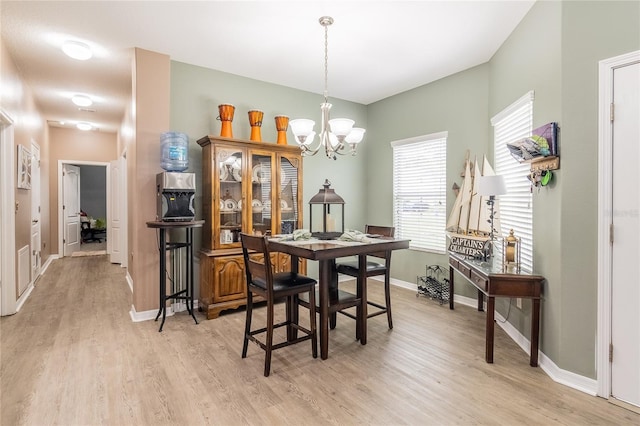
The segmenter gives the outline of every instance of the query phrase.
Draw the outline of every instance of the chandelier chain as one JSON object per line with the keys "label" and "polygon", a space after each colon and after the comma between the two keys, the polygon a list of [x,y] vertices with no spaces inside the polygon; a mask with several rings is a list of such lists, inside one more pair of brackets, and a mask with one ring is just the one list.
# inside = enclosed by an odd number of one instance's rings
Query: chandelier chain
{"label": "chandelier chain", "polygon": [[324,65],[325,71],[324,80],[325,78],[324,84],[325,82],[324,95],[325,103],[328,102],[328,26],[324,24],[325,36],[325,48]]}

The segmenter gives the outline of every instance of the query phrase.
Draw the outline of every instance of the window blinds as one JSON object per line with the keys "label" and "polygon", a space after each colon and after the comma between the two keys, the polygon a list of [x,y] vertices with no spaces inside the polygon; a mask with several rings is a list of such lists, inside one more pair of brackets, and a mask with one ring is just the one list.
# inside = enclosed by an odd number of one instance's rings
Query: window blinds
{"label": "window blinds", "polygon": [[494,128],[494,166],[496,174],[504,176],[508,193],[499,197],[499,210],[501,225],[501,237],[508,235],[510,228],[514,230],[515,235],[521,239],[521,267],[523,271],[531,272],[533,268],[533,234],[532,211],[532,196],[530,183],[526,176],[530,173],[530,163],[520,163],[511,156],[506,144],[532,135],[533,109],[533,92],[529,92],[513,104],[494,117],[491,122]]}
{"label": "window blinds", "polygon": [[393,204],[395,233],[396,237],[410,239],[410,249],[416,249],[444,253],[446,248],[445,234],[446,218],[446,147],[447,131],[435,134],[399,141],[395,141],[391,143],[393,150]]}

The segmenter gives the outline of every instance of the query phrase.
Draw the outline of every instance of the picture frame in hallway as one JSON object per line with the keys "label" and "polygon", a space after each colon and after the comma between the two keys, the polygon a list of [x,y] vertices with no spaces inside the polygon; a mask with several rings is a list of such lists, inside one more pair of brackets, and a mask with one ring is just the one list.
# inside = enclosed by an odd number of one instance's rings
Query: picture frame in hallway
{"label": "picture frame in hallway", "polygon": [[17,187],[20,189],[31,189],[31,154],[29,150],[22,145],[18,145],[17,172]]}

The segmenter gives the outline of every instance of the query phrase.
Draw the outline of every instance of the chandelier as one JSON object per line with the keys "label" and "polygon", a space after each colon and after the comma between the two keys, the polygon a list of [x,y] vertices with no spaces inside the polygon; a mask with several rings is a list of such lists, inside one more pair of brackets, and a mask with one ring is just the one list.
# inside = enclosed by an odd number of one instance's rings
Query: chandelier
{"label": "chandelier", "polygon": [[302,155],[309,156],[315,155],[323,147],[326,156],[331,159],[337,159],[336,154],[345,155],[343,151],[348,143],[351,155],[355,155],[357,144],[361,142],[365,133],[365,129],[361,128],[354,128],[354,120],[344,118],[330,119],[330,110],[332,106],[328,101],[328,26],[333,25],[334,19],[328,16],[324,16],[319,19],[319,23],[324,27],[325,35],[324,79],[324,101],[321,105],[321,128],[319,136],[319,143],[312,149],[312,144],[316,133],[313,129],[315,122],[309,119],[296,119],[289,122],[293,134],[302,151]]}

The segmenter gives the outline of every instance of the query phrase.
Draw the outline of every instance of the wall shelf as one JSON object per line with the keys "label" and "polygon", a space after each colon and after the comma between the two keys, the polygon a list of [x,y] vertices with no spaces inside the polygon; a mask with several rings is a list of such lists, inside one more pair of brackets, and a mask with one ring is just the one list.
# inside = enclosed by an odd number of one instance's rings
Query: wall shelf
{"label": "wall shelf", "polygon": [[543,171],[548,170],[555,170],[559,169],[559,156],[549,156],[547,157],[543,157],[525,161],[526,163],[530,163],[531,167],[531,172]]}

